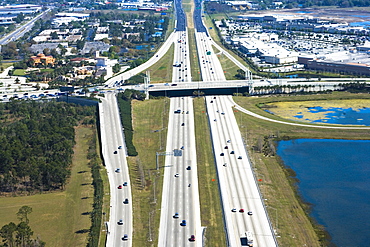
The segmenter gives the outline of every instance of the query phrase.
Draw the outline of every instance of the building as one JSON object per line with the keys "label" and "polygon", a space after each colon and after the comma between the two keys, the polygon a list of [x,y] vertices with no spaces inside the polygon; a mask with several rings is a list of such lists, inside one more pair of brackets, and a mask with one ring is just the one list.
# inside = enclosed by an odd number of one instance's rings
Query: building
{"label": "building", "polygon": [[112,46],[110,45],[100,41],[95,41],[97,42],[86,42],[83,49],[82,48],[81,54],[86,54],[92,52],[98,51],[102,52],[105,51],[109,51],[109,48]]}
{"label": "building", "polygon": [[54,56],[45,56],[45,55],[41,53],[36,56],[32,56],[31,55],[30,60],[34,62],[32,63],[35,65],[46,65],[50,64],[54,65],[55,61],[56,60],[52,57]]}
{"label": "building", "polygon": [[19,4],[21,5],[16,5],[0,6],[0,15],[17,15],[21,13],[26,14],[32,14],[38,12],[42,10],[42,6],[41,5],[25,4]]}

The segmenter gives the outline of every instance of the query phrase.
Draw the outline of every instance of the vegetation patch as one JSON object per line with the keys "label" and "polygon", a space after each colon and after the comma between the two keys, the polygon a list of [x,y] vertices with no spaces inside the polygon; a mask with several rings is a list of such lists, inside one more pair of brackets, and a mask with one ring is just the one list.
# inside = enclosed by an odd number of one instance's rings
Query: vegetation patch
{"label": "vegetation patch", "polygon": [[165,152],[166,144],[168,120],[169,104],[169,98],[146,101],[132,100],[134,135],[134,143],[137,148],[138,156],[128,158],[129,170],[132,184],[133,208],[134,219],[133,246],[157,246],[159,229],[161,201],[163,185],[164,155],[159,155],[158,160],[159,170],[156,170],[156,152],[162,153]]}
{"label": "vegetation patch", "polygon": [[173,61],[174,55],[174,44],[172,44],[168,51],[166,53],[158,62],[153,65],[148,69],[151,73],[150,75],[151,79],[151,82],[161,83],[166,82],[171,82],[172,80]]}
{"label": "vegetation patch", "polygon": [[225,246],[226,242],[224,227],[224,222],[222,216],[221,203],[217,176],[210,135],[204,99],[204,97],[194,99],[195,132],[197,156],[197,166],[198,174],[199,192],[201,211],[201,224],[206,227],[205,236],[205,240],[206,246]]}

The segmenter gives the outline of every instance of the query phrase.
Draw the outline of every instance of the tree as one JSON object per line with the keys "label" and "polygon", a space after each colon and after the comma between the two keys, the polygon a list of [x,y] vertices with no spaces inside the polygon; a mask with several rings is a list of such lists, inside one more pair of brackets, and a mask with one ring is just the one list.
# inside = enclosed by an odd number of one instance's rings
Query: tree
{"label": "tree", "polygon": [[52,32],[51,35],[51,39],[56,40],[60,39],[59,38],[58,34],[56,33],[58,32]]}
{"label": "tree", "polygon": [[17,214],[17,216],[19,220],[26,223],[27,225],[29,222],[28,216],[31,212],[32,214],[32,208],[28,206],[22,206],[19,210]]}
{"label": "tree", "polygon": [[27,222],[20,222],[17,227],[16,242],[18,246],[23,246],[21,247],[29,246],[30,240],[31,242],[31,237],[33,234],[33,232]]}
{"label": "tree", "polygon": [[11,222],[8,224],[3,226],[0,230],[0,235],[2,239],[3,237],[3,241],[6,245],[7,246],[11,247],[15,246],[15,234],[17,229],[17,225],[15,223]]}

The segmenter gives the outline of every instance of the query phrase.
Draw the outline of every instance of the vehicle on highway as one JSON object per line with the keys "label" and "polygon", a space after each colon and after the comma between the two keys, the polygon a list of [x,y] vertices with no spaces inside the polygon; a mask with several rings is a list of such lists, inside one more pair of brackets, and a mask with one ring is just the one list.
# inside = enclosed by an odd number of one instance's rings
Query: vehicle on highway
{"label": "vehicle on highway", "polygon": [[125,182],[124,181],[123,186],[127,186],[127,182]]}
{"label": "vehicle on highway", "polygon": [[123,220],[122,219],[118,219],[120,220],[116,223],[119,225],[123,225]]}
{"label": "vehicle on highway", "polygon": [[179,174],[177,173],[173,176],[178,177],[179,177]]}
{"label": "vehicle on highway", "polygon": [[244,213],[244,209],[240,209],[239,211],[240,213]]}
{"label": "vehicle on highway", "polygon": [[177,86],[177,84],[171,84],[171,86]]}
{"label": "vehicle on highway", "polygon": [[120,185],[116,188],[121,189],[122,189],[122,185]]}
{"label": "vehicle on highway", "polygon": [[179,218],[179,213],[177,211],[173,216],[173,218]]}
{"label": "vehicle on highway", "polygon": [[114,154],[117,154],[119,152],[115,151],[114,150]]}
{"label": "vehicle on highway", "polygon": [[179,149],[184,150],[184,146],[183,146]]}
{"label": "vehicle on highway", "polygon": [[224,149],[228,149],[228,145],[227,147],[226,145]]}
{"label": "vehicle on highway", "polygon": [[185,123],[182,123],[181,126],[185,126]]}
{"label": "vehicle on highway", "polygon": [[223,166],[226,167],[227,167],[227,163],[224,163]]}
{"label": "vehicle on highway", "polygon": [[120,168],[116,168],[115,172],[118,173],[120,173],[121,169],[120,171]]}
{"label": "vehicle on highway", "polygon": [[234,208],[230,211],[235,212],[237,211],[236,208]]}
{"label": "vehicle on highway", "polygon": [[221,115],[225,115],[224,111],[223,113],[222,111]]}
{"label": "vehicle on highway", "polygon": [[224,156],[224,153],[221,153],[220,156]]}
{"label": "vehicle on highway", "polygon": [[178,108],[177,110],[173,112],[176,114],[180,114],[181,112],[180,108],[179,110]]}
{"label": "vehicle on highway", "polygon": [[129,202],[128,198],[126,198],[123,202],[124,204],[128,204]]}
{"label": "vehicle on highway", "polygon": [[191,184],[188,184],[188,187],[191,187]]}
{"label": "vehicle on highway", "polygon": [[227,140],[227,143],[230,143],[231,141],[232,140]]}
{"label": "vehicle on highway", "polygon": [[213,103],[213,100],[211,100],[210,103]]}
{"label": "vehicle on highway", "polygon": [[238,159],[242,159],[242,156],[239,156]]}
{"label": "vehicle on highway", "polygon": [[182,226],[186,226],[187,225],[186,220],[181,220],[183,221],[179,224]]}
{"label": "vehicle on highway", "polygon": [[242,234],[240,238],[242,246],[253,246],[253,235],[251,231],[246,231],[246,232]]}
{"label": "vehicle on highway", "polygon": [[230,154],[234,154],[234,151],[231,151]]}
{"label": "vehicle on highway", "polygon": [[253,215],[252,211],[248,211],[248,215]]}
{"label": "vehicle on highway", "polygon": [[187,166],[186,170],[187,168],[187,170],[191,170],[191,166]]}
{"label": "vehicle on highway", "polygon": [[123,241],[127,241],[128,240],[128,236],[129,235],[125,234],[124,235],[122,238]]}
{"label": "vehicle on highway", "polygon": [[189,241],[195,241],[195,237],[196,236],[192,235],[191,236],[189,239]]}
{"label": "vehicle on highway", "polygon": [[186,114],[189,114],[189,111],[186,111]]}
{"label": "vehicle on highway", "polygon": [[122,149],[122,146],[118,146],[118,149]]}

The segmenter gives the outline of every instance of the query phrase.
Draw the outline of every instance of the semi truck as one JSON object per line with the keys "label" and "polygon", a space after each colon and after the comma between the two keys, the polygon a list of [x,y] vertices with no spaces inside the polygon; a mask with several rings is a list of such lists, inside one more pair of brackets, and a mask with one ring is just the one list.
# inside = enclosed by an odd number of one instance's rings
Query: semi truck
{"label": "semi truck", "polygon": [[241,240],[241,246],[253,246],[253,235],[251,231],[246,231],[246,232],[242,234],[240,238]]}

